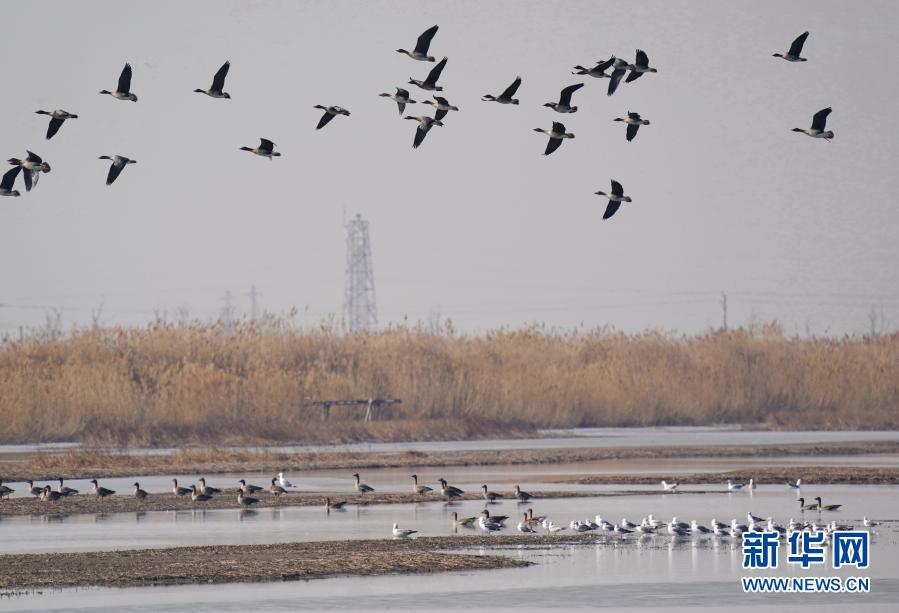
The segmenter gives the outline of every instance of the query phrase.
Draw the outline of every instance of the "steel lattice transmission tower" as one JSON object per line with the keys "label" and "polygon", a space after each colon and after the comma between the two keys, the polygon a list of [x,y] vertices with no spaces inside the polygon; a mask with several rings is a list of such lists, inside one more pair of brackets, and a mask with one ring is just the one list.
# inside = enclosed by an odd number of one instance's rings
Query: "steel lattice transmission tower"
{"label": "steel lattice transmission tower", "polygon": [[363,220],[359,214],[345,225],[347,232],[347,260],[345,278],[345,291],[343,311],[345,327],[351,332],[373,329],[377,327],[377,314],[371,250],[369,235],[369,222]]}

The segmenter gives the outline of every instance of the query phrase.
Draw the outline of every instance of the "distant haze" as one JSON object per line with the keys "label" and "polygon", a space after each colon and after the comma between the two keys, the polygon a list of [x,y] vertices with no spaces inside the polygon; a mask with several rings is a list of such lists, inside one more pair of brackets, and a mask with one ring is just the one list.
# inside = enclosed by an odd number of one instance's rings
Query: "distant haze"
{"label": "distant haze", "polygon": [[[899,2],[540,2],[43,2],[36,11],[14,10],[3,36],[2,159],[35,151],[53,166],[30,195],[0,199],[0,332],[42,325],[49,307],[62,307],[64,325],[87,322],[102,302],[105,325],[141,324],[184,305],[196,319],[215,318],[229,289],[239,313],[249,312],[248,288],[258,286],[260,308],[275,313],[297,307],[301,324],[340,314],[344,280],[344,218],[359,213],[370,221],[380,323],[451,318],[458,328],[474,331],[539,321],[554,326],[612,326],[629,331],[655,327],[692,332],[721,324],[720,294],[727,291],[731,326],[776,319],[791,333],[843,334],[899,327],[898,87],[891,62],[899,56]],[[421,102],[428,94],[404,82],[425,76],[433,65],[397,54],[432,24],[440,24],[430,53],[450,58],[440,80],[446,97],[461,108],[413,151],[414,122],[399,119],[395,103],[377,95],[403,85]],[[607,81],[569,74],[576,63],[590,66],[613,53],[632,61],[636,47],[645,49],[658,70],[606,97]],[[609,222],[601,219],[605,201],[592,192],[609,190],[609,179],[619,179],[632,199]],[[810,126],[812,113],[831,105],[832,144],[789,131]],[[137,104],[98,95],[100,89],[114,89],[124,62],[132,63]],[[198,93],[227,58],[233,64],[225,86],[234,98],[216,101]],[[543,158],[546,137],[531,131],[557,120],[577,136]],[[587,85],[573,96],[579,112],[562,116],[541,105],[577,81]],[[501,92],[518,74],[523,78],[517,107],[479,101],[482,94]],[[804,30],[810,30],[802,65],[772,58]],[[104,154],[120,154],[139,160],[107,188]],[[274,141],[284,156],[272,162],[238,150],[264,136]],[[46,142],[47,118],[33,112],[58,108],[79,114]],[[632,110],[651,120],[629,144],[615,118]],[[317,104],[340,105],[352,111],[316,132]],[[416,116],[432,110],[419,102],[406,109]]]}

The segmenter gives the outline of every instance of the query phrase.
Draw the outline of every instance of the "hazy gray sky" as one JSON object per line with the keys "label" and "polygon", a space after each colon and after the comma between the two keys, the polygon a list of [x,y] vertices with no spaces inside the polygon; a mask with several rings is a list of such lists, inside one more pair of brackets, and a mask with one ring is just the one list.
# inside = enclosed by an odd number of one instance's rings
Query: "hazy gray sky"
{"label": "hazy gray sky", "polygon": [[[627,330],[660,327],[696,331],[720,323],[719,293],[728,292],[732,325],[777,318],[792,332],[864,332],[872,304],[880,306],[890,327],[899,326],[899,231],[896,84],[888,61],[899,56],[896,2],[697,2],[540,2],[49,2],[4,30],[5,78],[1,103],[3,159],[35,150],[53,167],[31,194],[0,200],[0,329],[41,323],[45,306],[63,306],[65,324],[85,320],[103,299],[107,324],[146,323],[153,310],[188,305],[195,317],[214,317],[226,289],[240,295],[256,283],[264,309],[278,313],[296,305],[307,323],[341,310],[345,266],[343,211],[370,219],[380,322],[425,319],[433,308],[470,330],[535,321],[561,326],[609,324]],[[400,120],[394,102],[376,95],[425,75],[432,66],[397,53],[433,23],[441,25],[430,52],[450,58],[441,78],[445,96],[461,108],[413,151],[414,122]],[[571,68],[615,54],[632,60],[635,48],[645,49],[658,71],[605,96],[607,81],[571,75]],[[604,223],[598,190],[608,191],[610,177],[618,179],[635,201]],[[832,144],[789,131],[810,125],[812,113],[831,105]],[[546,137],[531,131],[560,119],[577,137],[543,158]],[[100,89],[114,89],[124,62],[133,64],[136,104],[98,95]],[[196,95],[226,58],[232,62],[225,101]],[[542,106],[568,84],[587,83],[573,98],[580,111],[564,117]],[[51,141],[44,140],[47,119],[32,112],[61,108],[80,114]],[[482,94],[501,92],[518,74],[523,77],[517,108],[479,101]],[[793,64],[771,57],[807,28],[806,63]],[[137,159],[110,188],[104,185],[108,164],[96,156],[116,153]],[[651,120],[633,143],[625,142],[623,125],[612,120],[630,109]],[[237,150],[263,136],[273,139],[284,156],[272,162]],[[338,104],[352,111],[316,133],[317,104]],[[248,299],[238,296],[238,310],[248,311]],[[427,93],[407,86],[418,101]]]}

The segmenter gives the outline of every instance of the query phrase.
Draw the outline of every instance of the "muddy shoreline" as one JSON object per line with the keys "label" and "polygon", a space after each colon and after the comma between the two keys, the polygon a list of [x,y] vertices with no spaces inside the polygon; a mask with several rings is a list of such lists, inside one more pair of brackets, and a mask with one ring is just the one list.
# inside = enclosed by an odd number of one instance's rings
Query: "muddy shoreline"
{"label": "muddy shoreline", "polygon": [[573,535],[496,535],[492,536],[429,537],[407,539],[307,542],[265,545],[205,546],[95,552],[0,555],[0,589],[8,590],[97,586],[120,587],[298,580],[344,575],[413,574],[469,570],[524,567],[531,563],[500,555],[452,552],[461,549],[554,545],[599,542],[605,537]]}
{"label": "muddy shoreline", "polygon": [[95,451],[87,449],[61,453],[35,454],[27,458],[0,463],[4,481],[68,479],[116,477],[133,475],[250,473],[265,472],[274,474],[281,470],[292,472],[333,469],[401,468],[574,463],[608,460],[651,459],[825,456],[851,456],[899,453],[899,439],[892,441],[816,443],[781,445],[712,445],[641,447],[636,446],[585,448],[444,451],[440,452],[368,452],[276,453],[268,450],[233,452],[221,450],[185,451],[170,455],[152,455],[138,456]]}

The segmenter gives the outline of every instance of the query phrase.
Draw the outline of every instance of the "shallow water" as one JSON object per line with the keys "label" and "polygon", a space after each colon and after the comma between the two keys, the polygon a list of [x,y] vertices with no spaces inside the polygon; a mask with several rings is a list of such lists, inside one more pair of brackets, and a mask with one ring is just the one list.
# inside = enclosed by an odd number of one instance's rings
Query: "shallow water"
{"label": "shallow water", "polygon": [[[410,451],[431,452],[469,450],[543,449],[594,447],[693,445],[775,445],[832,442],[864,442],[896,440],[899,436],[896,431],[838,430],[834,431],[746,430],[735,427],[652,427],[648,428],[586,428],[540,431],[540,437],[527,439],[486,439],[466,441],[425,441],[378,443],[360,443],[333,445],[288,445],[265,447],[275,452],[295,453],[300,452],[403,452]],[[66,450],[78,447],[77,443],[50,443],[37,445],[0,445],[0,454],[23,454]],[[123,453],[142,454],[159,454],[172,453],[178,449],[154,449],[115,450]],[[233,450],[253,449],[256,447],[228,447]]]}

